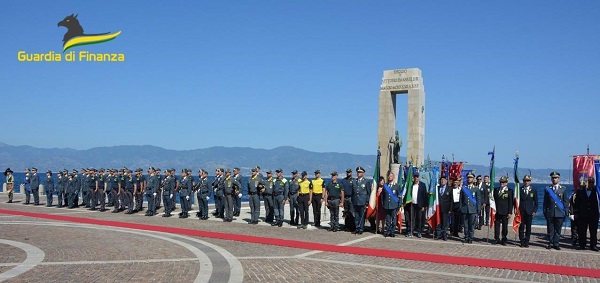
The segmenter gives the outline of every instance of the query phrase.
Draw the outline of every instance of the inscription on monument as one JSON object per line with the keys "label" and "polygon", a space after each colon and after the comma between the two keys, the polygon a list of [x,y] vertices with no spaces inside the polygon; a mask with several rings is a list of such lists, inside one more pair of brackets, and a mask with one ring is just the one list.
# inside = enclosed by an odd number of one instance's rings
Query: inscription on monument
{"label": "inscription on monument", "polygon": [[422,88],[420,83],[421,79],[416,73],[408,69],[400,69],[394,70],[384,71],[384,76],[382,79],[380,90],[383,91],[401,91],[411,89],[418,89]]}

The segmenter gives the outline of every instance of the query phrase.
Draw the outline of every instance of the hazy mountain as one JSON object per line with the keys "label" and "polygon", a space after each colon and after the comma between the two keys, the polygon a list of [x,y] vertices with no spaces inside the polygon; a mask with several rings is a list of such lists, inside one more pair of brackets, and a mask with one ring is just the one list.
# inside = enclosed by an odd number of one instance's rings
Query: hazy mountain
{"label": "hazy mountain", "polygon": [[[170,150],[150,145],[136,146],[126,145],[122,146],[100,147],[84,150],[49,148],[37,148],[29,146],[13,146],[0,142],[0,169],[9,167],[16,171],[20,171],[28,167],[36,167],[42,171],[66,168],[70,170],[74,168],[78,169],[83,167],[106,168],[120,168],[124,166],[131,169],[140,168],[147,169],[150,165],[161,169],[174,168],[179,171],[183,168],[190,168],[195,172],[202,167],[212,173],[216,167],[230,168],[240,167],[243,174],[247,175],[252,167],[259,165],[263,170],[283,168],[285,175],[289,175],[292,170],[296,169],[300,171],[306,170],[311,176],[315,169],[320,169],[325,177],[335,170],[341,173],[347,168],[355,169],[359,165],[365,168],[368,176],[372,176],[376,159],[375,155],[363,155],[329,152],[323,153],[313,152],[289,146],[284,146],[271,149],[258,149],[243,147],[212,147],[203,149],[187,150]],[[549,180],[548,174],[555,169],[531,169],[531,173],[535,179],[545,182]],[[474,169],[476,174],[485,175],[489,173],[489,166],[467,164],[464,169]],[[508,174],[512,178],[512,167],[496,168],[496,177]],[[529,168],[519,168],[519,177],[529,173]],[[569,170],[557,170],[563,175],[563,180],[567,181]],[[401,158],[401,162],[405,162],[406,158]]]}

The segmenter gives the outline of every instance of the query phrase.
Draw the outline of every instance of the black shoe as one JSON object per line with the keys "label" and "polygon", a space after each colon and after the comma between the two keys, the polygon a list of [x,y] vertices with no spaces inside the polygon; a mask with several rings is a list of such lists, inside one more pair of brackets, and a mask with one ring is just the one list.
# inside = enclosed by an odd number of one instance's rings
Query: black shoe
{"label": "black shoe", "polygon": [[524,245],[525,248],[528,248],[529,246],[528,242],[527,244],[526,242]]}
{"label": "black shoe", "polygon": [[171,214],[169,213],[167,214],[163,214],[162,217],[171,217]]}
{"label": "black shoe", "polygon": [[284,222],[280,222],[276,225],[279,227],[282,227],[283,223]]}
{"label": "black shoe", "polygon": [[118,210],[112,210],[111,213],[117,213],[120,211]]}
{"label": "black shoe", "polygon": [[303,226],[297,226],[297,229],[302,229]]}
{"label": "black shoe", "polygon": [[546,249],[551,249],[552,247],[549,243],[546,247]]}
{"label": "black shoe", "polygon": [[591,247],[590,250],[597,252],[600,250],[596,247]]}
{"label": "black shoe", "polygon": [[95,208],[90,208],[87,210],[94,211],[98,209]]}
{"label": "black shoe", "polygon": [[417,236],[417,238],[422,238],[422,237],[421,233],[418,233]]}
{"label": "black shoe", "polygon": [[303,229],[307,229],[307,225],[302,225],[301,228]]}
{"label": "black shoe", "polygon": [[276,223],[271,223],[271,226],[276,226],[278,224]]}
{"label": "black shoe", "polygon": [[554,246],[553,248],[556,250],[561,250],[560,246]]}

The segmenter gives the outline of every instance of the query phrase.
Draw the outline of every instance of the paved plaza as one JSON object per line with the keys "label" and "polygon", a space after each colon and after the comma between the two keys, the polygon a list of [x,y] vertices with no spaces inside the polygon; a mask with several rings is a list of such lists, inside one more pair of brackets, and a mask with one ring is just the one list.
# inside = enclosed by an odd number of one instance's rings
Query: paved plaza
{"label": "paved plaza", "polygon": [[[0,195],[0,281],[11,282],[305,282],[540,282],[597,282],[600,275],[600,254],[589,250],[575,250],[566,237],[561,242],[563,250],[545,250],[544,227],[535,228],[531,247],[526,249],[518,247],[513,231],[509,232],[510,243],[506,246],[492,245],[486,242],[487,228],[476,231],[476,242],[465,246],[455,237],[446,242],[425,237],[420,239],[401,236],[386,238],[378,234],[368,233],[357,235],[346,232],[330,232],[326,230],[329,214],[323,214],[321,229],[311,226],[305,231],[285,223],[281,229],[262,222],[257,225],[246,224],[250,217],[248,207],[243,207],[241,216],[229,224],[212,217],[208,220],[168,218],[158,216],[148,217],[143,215],[92,211],[82,208],[71,209],[28,205],[23,205],[23,195],[15,194],[15,203],[8,204],[6,194]],[[579,271],[594,277],[572,276]],[[542,273],[530,270],[548,270]],[[286,219],[290,212],[286,207]]]}

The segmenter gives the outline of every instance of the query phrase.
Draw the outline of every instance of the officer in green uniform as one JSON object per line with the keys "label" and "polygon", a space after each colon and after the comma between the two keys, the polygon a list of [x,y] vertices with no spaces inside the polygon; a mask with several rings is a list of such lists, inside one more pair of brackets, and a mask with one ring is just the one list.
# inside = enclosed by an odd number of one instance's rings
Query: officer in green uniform
{"label": "officer in green uniform", "polygon": [[197,188],[198,210],[197,217],[202,220],[208,220],[208,202],[210,198],[210,182],[208,178],[208,172],[202,168],[199,172],[199,178],[197,184]]}
{"label": "officer in green uniform", "polygon": [[289,183],[289,190],[288,197],[290,209],[290,225],[297,225],[299,224],[298,220],[300,215],[298,209],[298,203],[299,183],[298,172],[299,171],[295,170],[291,172],[292,174],[292,178]]}
{"label": "officer in green uniform", "polygon": [[282,169],[277,169],[276,172],[277,177],[273,183],[273,202],[275,222],[271,226],[277,226],[282,227],[284,215],[284,207],[287,197],[289,193],[289,184],[287,180],[283,177],[282,173]]}
{"label": "officer in green uniform", "polygon": [[223,183],[224,205],[224,222],[232,222],[233,218],[233,198],[232,196],[236,190],[242,186],[231,176],[231,172],[228,168],[225,172],[225,178]]}
{"label": "officer in green uniform", "polygon": [[247,191],[249,200],[250,212],[251,216],[250,220],[247,224],[258,224],[258,221],[260,213],[260,198],[259,200],[260,187],[263,187],[262,181],[258,175],[258,171],[255,167],[250,170],[252,171],[251,176],[247,183]]}
{"label": "officer in green uniform", "polygon": [[270,170],[266,171],[267,176],[263,183],[265,188],[261,190],[262,195],[266,213],[265,222],[272,224],[274,220],[274,216],[273,195],[273,184],[275,180],[272,175],[272,171]]}
{"label": "officer in green uniform", "polygon": [[330,227],[329,231],[337,232],[339,229],[339,208],[343,206],[344,193],[342,184],[338,180],[338,174],[335,170],[331,174],[331,180],[326,186],[324,193],[323,198],[327,200],[326,206],[329,208],[330,214]]}
{"label": "officer in green uniform", "polygon": [[52,175],[52,173],[49,169],[46,173],[45,187],[44,188],[46,194],[47,200],[46,204],[47,208],[52,206],[54,189],[54,181]]}
{"label": "officer in green uniform", "polygon": [[164,184],[163,181],[163,176],[161,176],[161,170],[162,169],[158,168],[156,170],[156,176],[158,184],[157,189],[157,195],[155,199],[155,205],[157,210],[161,208],[162,200],[162,188]]}

